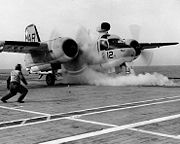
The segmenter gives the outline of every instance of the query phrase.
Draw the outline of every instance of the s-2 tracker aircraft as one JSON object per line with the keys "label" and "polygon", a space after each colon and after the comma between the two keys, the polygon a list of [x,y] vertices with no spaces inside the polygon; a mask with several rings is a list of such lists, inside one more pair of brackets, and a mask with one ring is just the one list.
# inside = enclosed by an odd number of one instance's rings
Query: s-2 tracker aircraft
{"label": "s-2 tracker aircraft", "polygon": [[[107,73],[121,73],[123,68],[125,73],[129,72],[127,63],[132,61],[136,59],[142,54],[144,50],[149,49],[163,47],[161,46],[177,45],[177,42],[163,43],[141,43],[134,39],[129,39],[125,40],[116,35],[107,33],[109,32],[111,25],[107,22],[102,22],[97,30],[99,34],[99,38],[93,44],[89,41],[90,37],[87,32],[79,32],[79,37],[77,40],[67,37],[59,37],[43,42],[41,42],[36,26],[33,24],[28,25],[25,29],[25,41],[0,41],[0,52],[6,52],[21,53],[25,54],[25,63],[26,69],[31,73],[35,73],[40,75],[40,79],[44,75],[46,75],[46,81],[47,85],[54,85],[56,79],[60,72],[62,76],[69,75],[73,76],[73,78],[82,73],[88,67],[96,71]],[[79,79],[72,82],[75,83],[79,83]],[[85,49],[81,47],[90,47]]]}

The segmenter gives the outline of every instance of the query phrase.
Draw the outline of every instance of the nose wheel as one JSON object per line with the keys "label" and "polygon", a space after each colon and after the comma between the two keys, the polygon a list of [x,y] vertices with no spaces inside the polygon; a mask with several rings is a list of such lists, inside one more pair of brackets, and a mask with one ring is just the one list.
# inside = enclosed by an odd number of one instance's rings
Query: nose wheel
{"label": "nose wheel", "polygon": [[55,75],[53,74],[47,74],[46,78],[46,82],[48,86],[52,86],[55,85]]}

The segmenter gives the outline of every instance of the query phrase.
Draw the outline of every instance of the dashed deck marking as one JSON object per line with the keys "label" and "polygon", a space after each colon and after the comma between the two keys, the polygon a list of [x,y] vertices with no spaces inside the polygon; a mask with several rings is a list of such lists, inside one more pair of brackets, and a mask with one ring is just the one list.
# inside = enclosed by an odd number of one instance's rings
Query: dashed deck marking
{"label": "dashed deck marking", "polygon": [[86,113],[78,115],[76,116],[79,117],[88,115],[92,115],[100,113],[105,113],[114,111],[123,110],[129,109],[142,107],[154,105],[163,104],[167,103],[176,102],[180,101],[180,99],[174,99],[176,100],[171,100],[158,102],[145,104],[131,106],[127,107],[118,108],[112,109],[114,108],[107,110],[94,112],[90,113]]}
{"label": "dashed deck marking", "polygon": [[119,110],[122,109],[122,111],[124,107],[124,109],[135,108],[131,106],[139,106],[137,105],[141,106],[143,104],[155,104],[152,102],[165,102],[169,100],[174,100],[178,99],[176,100],[180,99],[180,96],[172,96],[170,97],[166,97],[155,99],[151,99],[143,101],[139,101],[128,103],[121,104],[117,105],[111,105],[107,106],[99,107],[88,109],[81,110],[77,111],[72,111],[67,113],[63,113],[57,114],[53,116],[53,117],[57,117],[55,116],[57,115],[58,118],[58,115],[63,115],[61,114],[68,115],[76,115],[78,118],[78,114],[79,116],[83,115],[88,114],[90,115],[92,111],[92,115],[93,114],[96,114],[94,113],[93,112],[102,113],[100,112],[104,113],[102,112],[108,112],[112,110],[117,110],[115,109]]}
{"label": "dashed deck marking", "polygon": [[170,97],[163,97],[163,98],[147,100],[143,101],[139,101],[130,103],[126,103],[117,105],[111,105],[102,107],[98,107],[94,108],[81,110],[77,111],[72,111],[67,113],[63,113],[52,115],[54,116],[51,116],[55,118],[60,116],[61,115],[66,115],[68,118],[68,114],[70,116],[74,116],[78,117],[88,115],[102,113],[113,111],[119,110],[123,110],[132,108],[136,108],[140,107],[153,105],[158,104],[168,103],[169,102],[180,101],[180,96],[174,96]]}
{"label": "dashed deck marking", "polygon": [[172,97],[168,97],[157,99],[148,100],[135,102],[122,104],[118,105],[112,105],[103,107],[99,107],[95,108],[82,110],[78,111],[74,111],[66,113],[66,115],[70,114],[69,115],[73,114],[74,116],[79,117],[87,115],[91,115],[100,113],[104,113],[114,111],[130,109],[135,108],[147,106],[160,104],[169,103],[173,102],[180,101],[180,96],[176,96]]}
{"label": "dashed deck marking", "polygon": [[166,137],[176,139],[180,139],[180,137],[175,135],[164,134],[162,133],[150,131],[140,129],[134,128],[127,128],[130,130],[139,132],[148,134],[153,135],[164,137]]}
{"label": "dashed deck marking", "polygon": [[[180,114],[176,114],[178,115],[173,115],[159,118],[143,121],[135,123],[129,124],[124,125],[110,128],[105,129],[97,131],[86,133],[78,135],[67,137],[54,140],[41,143],[39,144],[50,144],[48,143],[54,144],[58,144],[67,142],[71,142],[76,140],[80,140],[86,138],[88,138],[101,135],[114,132],[123,130],[137,127],[151,124],[161,122],[170,120],[175,119],[180,117]],[[180,139],[179,137],[175,137],[175,139]],[[173,138],[172,136],[171,138]]]}

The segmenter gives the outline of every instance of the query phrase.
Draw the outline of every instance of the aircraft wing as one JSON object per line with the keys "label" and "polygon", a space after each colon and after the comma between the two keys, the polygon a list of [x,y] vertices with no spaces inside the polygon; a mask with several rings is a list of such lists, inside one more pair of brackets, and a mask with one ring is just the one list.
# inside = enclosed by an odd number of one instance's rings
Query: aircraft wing
{"label": "aircraft wing", "polygon": [[140,46],[142,50],[145,49],[149,49],[158,48],[164,46],[176,45],[180,43],[175,42],[171,42],[173,43],[139,43]]}
{"label": "aircraft wing", "polygon": [[[141,50],[148,49],[158,48],[164,46],[176,45],[180,43],[177,42],[173,42],[169,43],[139,43],[140,48]],[[132,47],[124,43],[113,43],[113,44],[109,46],[109,49],[121,48],[119,49],[124,48],[128,48]]]}
{"label": "aircraft wing", "polygon": [[0,52],[7,52],[22,53],[30,53],[34,51],[39,51],[37,52],[44,51],[42,52],[48,51],[48,47],[46,43],[37,42],[33,42],[17,41],[1,41],[0,44]]}

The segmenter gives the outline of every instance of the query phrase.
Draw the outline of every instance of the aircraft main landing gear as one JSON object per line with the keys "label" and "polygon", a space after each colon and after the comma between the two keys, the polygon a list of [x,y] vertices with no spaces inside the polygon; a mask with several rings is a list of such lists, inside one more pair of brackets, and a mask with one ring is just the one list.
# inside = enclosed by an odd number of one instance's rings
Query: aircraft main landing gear
{"label": "aircraft main landing gear", "polygon": [[55,83],[55,75],[50,73],[51,74],[47,74],[46,78],[46,82],[48,86],[53,86]]}

